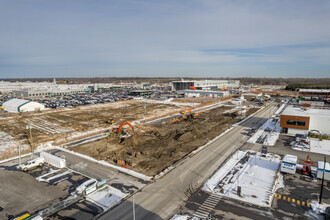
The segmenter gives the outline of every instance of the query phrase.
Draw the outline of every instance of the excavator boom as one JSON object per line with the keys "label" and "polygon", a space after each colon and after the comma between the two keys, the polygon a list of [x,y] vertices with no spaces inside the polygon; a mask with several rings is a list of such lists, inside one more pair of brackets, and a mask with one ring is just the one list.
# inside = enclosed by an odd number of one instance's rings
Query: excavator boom
{"label": "excavator boom", "polygon": [[122,127],[126,125],[127,125],[133,129],[134,131],[134,127],[127,121],[125,122],[120,125],[118,130],[120,131],[118,132],[122,132]]}
{"label": "excavator boom", "polygon": [[183,116],[185,116],[186,112],[189,112],[190,113],[190,117],[194,118],[194,117],[198,116],[198,113],[196,113],[192,112],[192,110],[185,108],[184,113],[183,111]]}

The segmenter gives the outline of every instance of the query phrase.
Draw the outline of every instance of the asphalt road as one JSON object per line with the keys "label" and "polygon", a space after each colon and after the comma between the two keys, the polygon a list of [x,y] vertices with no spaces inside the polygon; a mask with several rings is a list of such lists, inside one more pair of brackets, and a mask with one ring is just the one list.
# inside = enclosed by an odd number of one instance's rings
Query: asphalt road
{"label": "asphalt road", "polygon": [[[218,168],[236,149],[242,146],[248,137],[245,130],[248,128],[261,126],[277,109],[274,105],[270,105],[223,136],[193,156],[179,163],[177,167],[164,176],[134,195],[135,209],[136,219],[168,219],[177,212],[179,208],[183,206],[192,193],[196,191]],[[114,219],[129,220],[133,219],[132,204],[133,196],[113,209],[99,217],[99,219]]]}

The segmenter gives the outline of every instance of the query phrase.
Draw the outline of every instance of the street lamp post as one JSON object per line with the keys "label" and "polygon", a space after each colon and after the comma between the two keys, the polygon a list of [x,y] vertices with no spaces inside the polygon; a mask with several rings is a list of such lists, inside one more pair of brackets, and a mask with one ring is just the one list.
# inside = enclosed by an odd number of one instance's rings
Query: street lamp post
{"label": "street lamp post", "polygon": [[28,123],[30,124],[26,126],[26,129],[29,129],[30,135],[30,142],[32,150],[32,154],[34,154],[33,141],[32,136],[31,123]]}
{"label": "street lamp post", "polygon": [[[135,220],[135,206],[134,201],[135,203],[134,198],[134,192],[132,196],[133,204],[132,202],[133,207],[132,205],[133,209],[133,220]],[[129,191],[127,190],[123,187],[122,186],[123,191],[128,194],[129,194]]]}

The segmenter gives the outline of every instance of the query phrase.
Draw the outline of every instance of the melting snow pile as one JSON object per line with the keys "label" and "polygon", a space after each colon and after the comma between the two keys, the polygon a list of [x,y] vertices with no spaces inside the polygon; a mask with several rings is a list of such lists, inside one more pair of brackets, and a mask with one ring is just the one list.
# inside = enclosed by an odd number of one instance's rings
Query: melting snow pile
{"label": "melting snow pile", "polygon": [[324,203],[320,204],[316,201],[313,200],[310,202],[313,212],[317,214],[321,214],[325,213],[326,208],[330,206],[329,205]]}
{"label": "melting snow pile", "polygon": [[257,143],[262,144],[268,146],[274,146],[279,137],[279,136],[281,129],[280,124],[280,120],[275,118],[270,118],[263,124],[253,136],[249,138],[248,142],[251,143]]}
{"label": "melting snow pile", "polygon": [[190,216],[186,215],[179,215],[177,214],[173,216],[170,220],[186,220],[190,219]]}
{"label": "melting snow pile", "polygon": [[297,140],[292,143],[292,149],[296,150],[307,151],[322,154],[330,155],[330,140],[324,140],[320,141],[319,139],[311,138],[307,141],[301,142],[303,141],[298,140],[298,137]]}
{"label": "melting snow pile", "polygon": [[[280,164],[280,156],[271,154],[261,155],[261,153],[252,151],[238,151],[232,155],[232,157],[204,184],[204,190],[221,195],[261,206],[270,206],[273,197],[273,193],[280,187],[283,186],[283,180],[279,172],[277,172]],[[241,188],[241,193],[236,192],[239,185]]]}
{"label": "melting snow pile", "polygon": [[105,211],[111,208],[119,203],[126,195],[127,194],[123,193],[119,190],[110,186],[105,186],[105,187],[91,194],[87,195],[87,200],[103,208],[104,210]]}

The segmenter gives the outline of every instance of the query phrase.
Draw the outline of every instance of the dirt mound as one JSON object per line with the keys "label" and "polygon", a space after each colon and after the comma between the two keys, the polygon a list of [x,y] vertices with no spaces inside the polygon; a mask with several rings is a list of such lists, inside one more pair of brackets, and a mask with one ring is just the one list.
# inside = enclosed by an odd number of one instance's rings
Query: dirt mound
{"label": "dirt mound", "polygon": [[73,150],[89,155],[97,159],[102,159],[121,166],[125,166],[129,165],[131,169],[141,172],[147,175],[155,175],[164,169],[199,147],[203,145],[230,127],[234,123],[239,120],[231,116],[226,116],[222,113],[228,109],[228,107],[220,107],[211,111],[200,113],[198,117],[194,119],[188,119],[184,120],[181,118],[173,120],[163,124],[152,126],[147,126],[139,125],[132,131],[131,136],[125,138],[118,134],[114,134],[105,139],[73,148]]}

